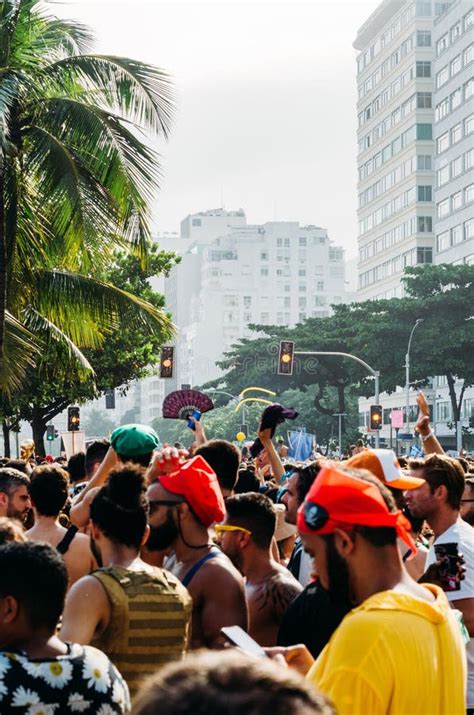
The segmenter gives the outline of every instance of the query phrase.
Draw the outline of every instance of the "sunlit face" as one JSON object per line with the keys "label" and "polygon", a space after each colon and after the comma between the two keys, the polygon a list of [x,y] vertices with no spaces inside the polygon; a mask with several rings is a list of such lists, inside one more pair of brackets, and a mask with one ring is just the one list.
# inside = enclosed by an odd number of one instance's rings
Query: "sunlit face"
{"label": "sunlit face", "polygon": [[7,517],[18,519],[23,522],[31,508],[31,502],[27,487],[23,485],[21,485],[8,496],[7,511]]}
{"label": "sunlit face", "polygon": [[[404,493],[405,501],[411,515],[416,518],[429,519],[430,515],[437,509],[437,501],[432,493],[428,482],[424,482],[423,484],[415,489],[407,490]],[[411,470],[411,475],[419,478],[423,478],[423,470]]]}
{"label": "sunlit face", "polygon": [[[240,571],[242,562],[242,553],[241,544],[243,532],[239,531],[224,531],[219,534],[219,545],[222,551]],[[226,520],[225,524],[228,524]]]}
{"label": "sunlit face", "polygon": [[161,486],[159,482],[155,482],[148,488],[147,495],[150,504],[149,519],[150,532],[146,544],[147,548],[153,551],[159,551],[166,550],[175,545],[180,533],[176,515],[177,509],[173,504],[161,504],[156,502],[179,502],[179,497],[170,493]]}
{"label": "sunlit face", "polygon": [[287,491],[282,495],[281,502],[286,506],[285,521],[291,524],[296,524],[297,520],[297,512],[300,505],[298,500],[297,491],[298,474],[294,474],[289,479],[287,483]]}

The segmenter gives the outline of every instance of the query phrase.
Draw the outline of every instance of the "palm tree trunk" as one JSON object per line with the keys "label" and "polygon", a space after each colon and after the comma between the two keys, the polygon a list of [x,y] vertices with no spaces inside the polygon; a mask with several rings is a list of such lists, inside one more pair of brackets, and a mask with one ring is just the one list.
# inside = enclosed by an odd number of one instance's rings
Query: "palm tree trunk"
{"label": "palm tree trunk", "polygon": [[5,419],[2,423],[3,439],[4,444],[3,457],[11,457],[10,436],[10,427]]}
{"label": "palm tree trunk", "polygon": [[[7,291],[7,251],[5,229],[5,178],[3,165],[0,165],[0,365],[3,363],[5,327],[5,318]],[[2,158],[0,158],[0,163],[3,164]]]}
{"label": "palm tree trunk", "polygon": [[42,414],[37,408],[34,408],[31,424],[35,446],[35,452],[36,456],[46,456],[44,441],[44,436],[46,429],[46,424]]}

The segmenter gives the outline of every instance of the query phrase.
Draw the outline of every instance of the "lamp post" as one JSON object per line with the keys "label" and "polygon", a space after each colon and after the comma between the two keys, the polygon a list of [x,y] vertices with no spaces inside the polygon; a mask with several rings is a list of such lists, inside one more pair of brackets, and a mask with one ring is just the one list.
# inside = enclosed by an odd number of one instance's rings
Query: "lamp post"
{"label": "lamp post", "polygon": [[417,319],[411,330],[408,343],[407,349],[405,366],[406,370],[406,430],[407,436],[410,432],[409,402],[410,379],[409,381],[410,364],[409,361],[411,344],[414,332],[418,325],[422,323],[424,319]]}

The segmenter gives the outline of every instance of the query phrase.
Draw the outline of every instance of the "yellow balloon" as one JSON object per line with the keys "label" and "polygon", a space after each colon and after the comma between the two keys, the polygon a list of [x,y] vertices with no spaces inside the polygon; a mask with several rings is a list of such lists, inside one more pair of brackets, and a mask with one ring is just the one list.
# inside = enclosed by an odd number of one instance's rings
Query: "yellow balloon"
{"label": "yellow balloon", "polygon": [[242,441],[246,438],[244,433],[242,432],[238,432],[236,436],[236,438],[238,441]]}

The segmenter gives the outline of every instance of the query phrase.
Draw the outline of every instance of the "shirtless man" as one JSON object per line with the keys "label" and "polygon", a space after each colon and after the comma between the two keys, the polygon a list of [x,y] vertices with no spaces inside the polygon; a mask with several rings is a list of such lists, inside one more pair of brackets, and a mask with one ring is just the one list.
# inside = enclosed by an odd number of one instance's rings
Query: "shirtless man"
{"label": "shirtless man", "polygon": [[30,495],[35,518],[33,527],[26,533],[29,540],[47,542],[62,554],[68,571],[69,587],[82,577],[88,574],[98,566],[91,551],[91,543],[88,535],[77,533],[77,527],[64,528],[57,519],[64,506],[68,497],[69,484],[66,472],[57,466],[48,464],[36,468],[32,471],[30,486]]}
{"label": "shirtless man", "polygon": [[271,556],[271,545],[275,530],[276,520],[275,508],[270,500],[263,495],[255,493],[246,493],[229,498],[226,502],[227,517],[225,523],[215,527],[221,539],[221,548],[246,578],[246,591],[250,620],[249,633],[261,646],[271,646],[276,644],[279,625],[288,606],[295,597],[302,591],[302,587],[286,568],[277,563]]}
{"label": "shirtless man", "polygon": [[247,631],[248,621],[243,579],[226,556],[211,542],[208,530],[213,523],[222,521],[225,515],[224,501],[215,474],[201,455],[181,464],[176,454],[176,462],[163,468],[170,472],[157,474],[157,461],[152,472],[154,476],[147,493],[150,510],[149,516],[150,534],[146,545],[150,551],[175,550],[173,563],[165,564],[189,591],[193,601],[192,632],[192,647],[220,648],[226,643],[220,632],[223,626],[238,625]]}

